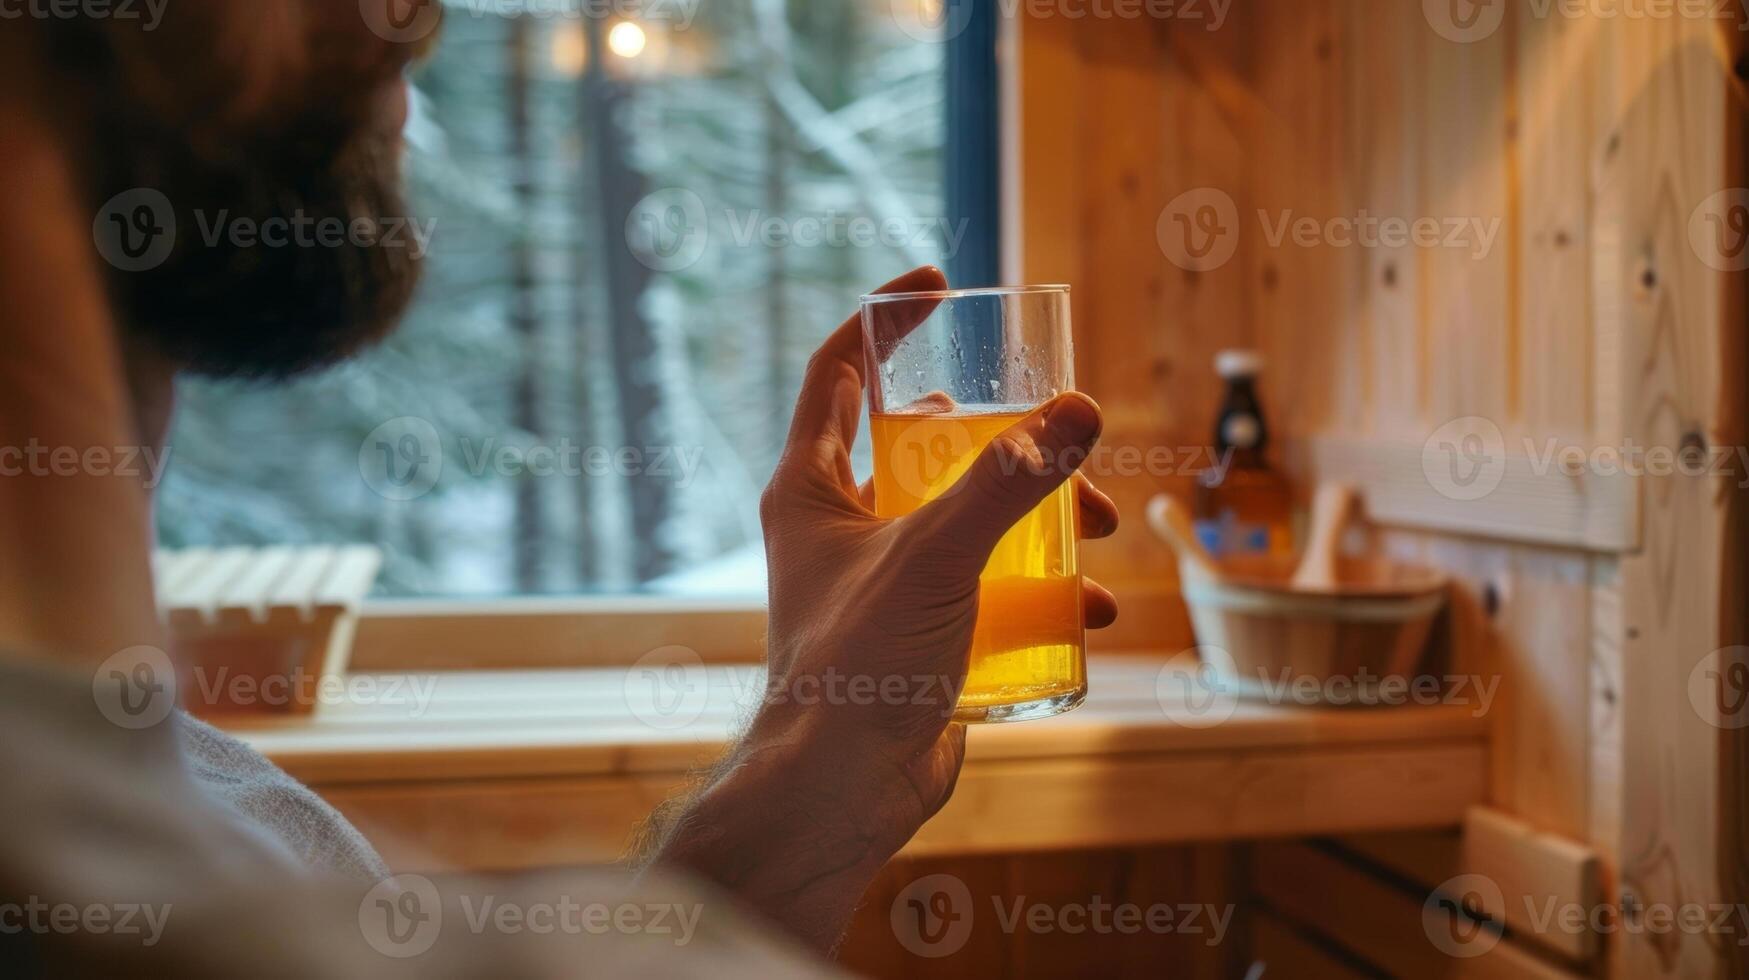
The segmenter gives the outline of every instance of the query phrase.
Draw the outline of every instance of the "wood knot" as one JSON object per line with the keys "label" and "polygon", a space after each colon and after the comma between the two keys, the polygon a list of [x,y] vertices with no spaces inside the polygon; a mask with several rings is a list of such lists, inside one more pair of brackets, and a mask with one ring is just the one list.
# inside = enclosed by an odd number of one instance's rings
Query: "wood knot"
{"label": "wood knot", "polygon": [[1678,451],[1678,456],[1684,470],[1693,471],[1703,471],[1708,456],[1708,444],[1704,434],[1697,430],[1691,430],[1684,433],[1681,439]]}

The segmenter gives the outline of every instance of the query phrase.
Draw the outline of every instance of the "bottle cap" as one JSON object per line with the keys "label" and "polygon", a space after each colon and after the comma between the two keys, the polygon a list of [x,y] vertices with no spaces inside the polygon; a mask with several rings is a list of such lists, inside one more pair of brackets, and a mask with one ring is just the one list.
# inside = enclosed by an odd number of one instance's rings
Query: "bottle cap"
{"label": "bottle cap", "polygon": [[1228,349],[1219,352],[1215,359],[1215,370],[1220,377],[1230,380],[1235,378],[1254,377],[1262,372],[1264,362],[1261,354],[1252,349]]}

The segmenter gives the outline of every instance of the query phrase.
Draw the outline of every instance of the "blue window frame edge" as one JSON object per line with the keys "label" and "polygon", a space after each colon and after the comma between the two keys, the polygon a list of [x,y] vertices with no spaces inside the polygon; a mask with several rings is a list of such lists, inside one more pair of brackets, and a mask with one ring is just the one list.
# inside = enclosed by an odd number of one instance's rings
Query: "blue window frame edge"
{"label": "blue window frame edge", "polygon": [[950,0],[941,22],[945,25],[965,25],[947,40],[945,80],[946,90],[944,177],[946,211],[950,227],[965,227],[958,249],[946,257],[948,279],[955,288],[1001,285],[1001,180],[999,91],[997,57],[999,5],[985,0]]}

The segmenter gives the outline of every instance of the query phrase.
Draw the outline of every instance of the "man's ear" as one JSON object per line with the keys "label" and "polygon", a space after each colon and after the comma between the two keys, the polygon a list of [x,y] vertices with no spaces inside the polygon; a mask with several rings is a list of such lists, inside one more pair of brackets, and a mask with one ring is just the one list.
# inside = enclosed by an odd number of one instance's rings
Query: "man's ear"
{"label": "man's ear", "polygon": [[[88,669],[119,650],[140,645],[164,647],[150,580],[150,504],[143,479],[121,471],[116,457],[142,441],[129,405],[117,337],[105,294],[93,232],[94,214],[77,190],[66,153],[50,127],[15,99],[0,99],[0,199],[0,370],[0,655],[55,659]],[[15,66],[0,75],[0,91],[27,92],[35,85],[4,86]]]}

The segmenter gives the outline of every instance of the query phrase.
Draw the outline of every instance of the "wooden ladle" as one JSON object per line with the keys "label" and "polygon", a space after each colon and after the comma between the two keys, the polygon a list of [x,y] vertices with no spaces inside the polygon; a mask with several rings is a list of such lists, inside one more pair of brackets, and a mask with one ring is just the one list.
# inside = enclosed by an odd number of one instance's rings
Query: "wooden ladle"
{"label": "wooden ladle", "polygon": [[1186,508],[1172,495],[1161,493],[1148,503],[1147,518],[1151,528],[1177,551],[1182,560],[1187,560],[1196,571],[1211,580],[1218,581],[1224,577],[1220,568],[1196,535],[1193,522]]}
{"label": "wooden ladle", "polygon": [[1344,483],[1324,483],[1317,488],[1312,507],[1310,538],[1290,582],[1291,587],[1296,591],[1335,592],[1339,586],[1338,556],[1342,535],[1355,506],[1356,492],[1352,485]]}

